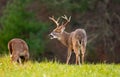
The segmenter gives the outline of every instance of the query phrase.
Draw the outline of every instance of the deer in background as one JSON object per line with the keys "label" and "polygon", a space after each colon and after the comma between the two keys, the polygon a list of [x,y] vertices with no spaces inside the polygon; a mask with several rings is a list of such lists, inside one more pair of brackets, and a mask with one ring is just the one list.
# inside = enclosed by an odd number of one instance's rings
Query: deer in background
{"label": "deer in background", "polygon": [[10,55],[11,59],[13,62],[17,62],[21,64],[22,63],[28,60],[29,58],[29,51],[28,46],[24,40],[17,38],[15,38],[13,39],[8,42],[8,48]]}
{"label": "deer in background", "polygon": [[50,39],[54,39],[54,38],[58,39],[61,43],[67,47],[68,47],[67,58],[66,64],[68,64],[71,56],[72,51],[74,51],[74,52],[76,56],[76,64],[81,64],[80,61],[80,54],[82,59],[82,65],[84,62],[84,58],[86,49],[87,39],[86,31],[83,29],[76,29],[76,30],[71,32],[71,33],[66,32],[65,30],[64,32],[66,25],[70,22],[71,18],[71,15],[69,18],[65,15],[63,16],[61,16],[61,18],[65,20],[65,22],[62,22],[62,24],[59,23],[60,18],[60,16],[56,21],[54,17],[54,16],[48,18],[51,20],[55,23],[57,27],[49,34],[50,38]]}

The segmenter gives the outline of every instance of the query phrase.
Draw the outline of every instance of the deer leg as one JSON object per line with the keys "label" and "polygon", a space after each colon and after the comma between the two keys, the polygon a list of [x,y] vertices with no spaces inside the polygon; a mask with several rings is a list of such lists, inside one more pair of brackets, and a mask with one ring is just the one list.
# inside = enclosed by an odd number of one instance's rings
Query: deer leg
{"label": "deer leg", "polygon": [[79,60],[80,60],[79,56],[80,55],[76,54],[76,64],[80,64]]}
{"label": "deer leg", "polygon": [[84,53],[82,53],[82,64],[84,64]]}
{"label": "deer leg", "polygon": [[76,64],[79,64],[80,66],[80,53],[79,49],[75,49],[74,51],[76,56]]}
{"label": "deer leg", "polygon": [[77,41],[73,43],[73,49],[76,56],[76,64],[79,64],[80,66],[80,54],[79,45],[78,41]]}
{"label": "deer leg", "polygon": [[19,56],[17,55],[12,54],[12,58],[11,56],[12,61],[17,62],[17,61],[19,58]]}
{"label": "deer leg", "polygon": [[80,65],[80,54],[78,52],[76,55],[76,64]]}
{"label": "deer leg", "polygon": [[12,54],[10,54],[10,58],[12,58]]}
{"label": "deer leg", "polygon": [[23,62],[24,62],[28,61],[29,57],[29,54],[27,50],[24,50],[24,54],[23,58],[24,56]]}
{"label": "deer leg", "polygon": [[68,51],[66,64],[68,64],[71,56],[71,52],[72,52],[71,48],[68,48]]}
{"label": "deer leg", "polygon": [[25,62],[28,61],[29,57],[29,53],[26,53],[25,58]]}
{"label": "deer leg", "polygon": [[85,45],[83,43],[81,46],[81,50],[82,60],[82,64],[84,64],[84,60],[85,50]]}
{"label": "deer leg", "polygon": [[22,64],[21,58],[19,56],[18,61],[18,63]]}
{"label": "deer leg", "polygon": [[80,65],[80,54],[78,54],[78,65]]}

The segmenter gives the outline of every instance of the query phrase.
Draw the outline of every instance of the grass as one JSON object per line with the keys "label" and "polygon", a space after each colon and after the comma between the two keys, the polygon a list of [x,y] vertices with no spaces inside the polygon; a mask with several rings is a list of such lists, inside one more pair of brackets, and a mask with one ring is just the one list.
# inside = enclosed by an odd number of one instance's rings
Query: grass
{"label": "grass", "polygon": [[30,61],[26,63],[23,65],[15,64],[11,63],[9,56],[2,56],[4,57],[0,57],[0,77],[120,77],[120,64],[85,64],[81,66],[77,65],[71,65],[61,64],[57,62],[46,62],[48,61],[37,63],[39,62],[34,62]]}

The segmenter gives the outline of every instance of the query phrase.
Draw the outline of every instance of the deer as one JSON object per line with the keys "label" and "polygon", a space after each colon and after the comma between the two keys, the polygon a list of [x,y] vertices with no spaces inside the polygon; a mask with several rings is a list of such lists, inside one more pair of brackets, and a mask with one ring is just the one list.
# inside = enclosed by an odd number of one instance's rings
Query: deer
{"label": "deer", "polygon": [[[67,55],[66,65],[67,63],[68,65],[72,52],[74,52],[76,57],[75,63],[79,65],[81,65],[81,63],[84,64],[84,59],[86,50],[87,38],[86,32],[85,29],[81,29],[81,28],[75,30],[69,33],[65,31],[65,27],[67,26],[71,19],[71,15],[69,18],[65,15],[60,17],[59,16],[56,20],[54,16],[48,18],[55,23],[56,27],[54,30],[53,28],[53,30],[49,35],[50,39],[55,39],[59,40],[62,44],[68,48]],[[59,21],[59,20],[62,18],[64,21],[63,23],[63,20],[60,24]],[[80,61],[80,55],[82,59]]]}
{"label": "deer", "polygon": [[10,55],[11,61],[17,63],[23,64],[24,62],[28,61],[29,57],[29,49],[27,43],[23,40],[19,38],[15,38],[11,39],[8,43],[8,48]]}

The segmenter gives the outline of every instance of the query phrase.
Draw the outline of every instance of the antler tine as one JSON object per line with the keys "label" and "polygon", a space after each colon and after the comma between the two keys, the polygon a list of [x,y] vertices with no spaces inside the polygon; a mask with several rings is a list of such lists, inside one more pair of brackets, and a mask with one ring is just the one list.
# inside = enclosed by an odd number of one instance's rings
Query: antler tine
{"label": "antler tine", "polygon": [[67,16],[65,15],[63,16],[62,17],[62,18],[67,19]]}
{"label": "antler tine", "polygon": [[62,17],[62,18],[68,21],[69,23],[71,19],[71,15],[68,19],[66,15],[65,15],[63,16]]}
{"label": "antler tine", "polygon": [[54,16],[48,18],[53,21],[57,26],[58,28],[59,25],[58,20],[59,22],[60,18],[59,16],[57,20],[55,20]]}
{"label": "antler tine", "polygon": [[70,22],[71,18],[71,16],[70,16],[68,21]]}
{"label": "antler tine", "polygon": [[59,16],[57,19],[57,23],[60,19],[60,18]]}
{"label": "antler tine", "polygon": [[69,21],[70,23],[71,17],[71,15],[69,18],[65,15],[61,17],[66,20],[67,20],[67,22],[64,24],[62,25],[66,26],[68,23]]}

